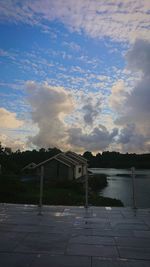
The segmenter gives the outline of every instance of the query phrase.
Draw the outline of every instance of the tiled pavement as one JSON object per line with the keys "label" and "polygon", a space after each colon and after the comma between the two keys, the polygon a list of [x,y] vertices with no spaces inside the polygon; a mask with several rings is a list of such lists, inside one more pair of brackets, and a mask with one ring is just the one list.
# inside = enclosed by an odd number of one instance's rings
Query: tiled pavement
{"label": "tiled pavement", "polygon": [[129,208],[118,208],[90,207],[87,212],[83,207],[49,206],[44,206],[42,216],[38,215],[38,210],[36,206],[26,205],[0,204],[0,267],[112,267],[150,267],[150,209],[137,210],[136,212]]}

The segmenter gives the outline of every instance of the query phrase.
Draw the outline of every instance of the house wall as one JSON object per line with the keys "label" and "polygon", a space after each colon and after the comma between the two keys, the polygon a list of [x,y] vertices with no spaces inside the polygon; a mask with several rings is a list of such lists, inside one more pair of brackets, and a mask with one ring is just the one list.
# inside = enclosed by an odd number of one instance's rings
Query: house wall
{"label": "house wall", "polygon": [[86,175],[87,167],[86,165],[83,165],[83,176],[85,176]]}
{"label": "house wall", "polygon": [[82,165],[78,164],[80,165],[76,165],[75,170],[75,179],[76,179],[82,176]]}
{"label": "house wall", "polygon": [[[44,165],[44,178],[55,180],[55,179],[64,180],[72,180],[73,178],[73,171],[69,167],[58,161],[54,159],[50,161],[45,164]],[[37,173],[39,176],[40,174],[40,168],[38,168]]]}

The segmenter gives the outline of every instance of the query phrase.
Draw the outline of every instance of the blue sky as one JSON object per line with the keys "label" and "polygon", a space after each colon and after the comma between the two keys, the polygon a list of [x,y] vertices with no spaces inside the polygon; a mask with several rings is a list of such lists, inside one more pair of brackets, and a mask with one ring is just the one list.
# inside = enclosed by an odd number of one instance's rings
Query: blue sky
{"label": "blue sky", "polygon": [[80,0],[74,6],[74,0],[51,0],[43,2],[39,0],[33,1],[28,0],[18,1],[0,1],[0,30],[1,34],[0,45],[0,136],[3,146],[10,146],[14,149],[27,149],[56,146],[64,150],[70,149],[79,152],[90,150],[96,153],[105,150],[116,150],[122,152],[148,152],[150,145],[150,126],[148,117],[150,112],[147,101],[150,96],[149,84],[150,46],[149,34],[150,20],[149,16],[150,4],[149,0],[139,1],[126,1],[116,0],[90,1]]}

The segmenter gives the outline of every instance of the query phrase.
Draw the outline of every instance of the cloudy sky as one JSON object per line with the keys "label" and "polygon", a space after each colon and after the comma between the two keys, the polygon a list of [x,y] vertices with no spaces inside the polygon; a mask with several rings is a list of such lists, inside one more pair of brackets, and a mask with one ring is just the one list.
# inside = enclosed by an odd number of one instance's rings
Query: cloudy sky
{"label": "cloudy sky", "polygon": [[70,149],[81,153],[86,150],[95,152],[107,150],[114,150],[126,153],[126,152],[147,153],[150,148],[150,0],[144,0],[44,0],[0,0],[0,136],[0,140],[4,146],[9,146],[15,149],[30,149],[43,147],[47,148],[56,146],[64,150]]}

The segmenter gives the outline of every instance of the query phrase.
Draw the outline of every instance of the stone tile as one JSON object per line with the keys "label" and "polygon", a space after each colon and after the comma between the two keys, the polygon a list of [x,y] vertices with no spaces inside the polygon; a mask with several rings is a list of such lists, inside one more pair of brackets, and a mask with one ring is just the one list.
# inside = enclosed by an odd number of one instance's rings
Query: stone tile
{"label": "stone tile", "polygon": [[0,253],[0,266],[3,267],[30,267],[35,257],[34,255],[30,254],[26,254],[10,253]]}
{"label": "stone tile", "polygon": [[132,259],[150,260],[150,248],[136,248],[130,247],[132,248],[128,247],[118,247],[118,250],[121,258]]}
{"label": "stone tile", "polygon": [[28,233],[53,233],[54,226],[46,226],[42,227],[44,226],[34,225],[17,225],[17,226],[13,228],[13,231],[17,232]]}
{"label": "stone tile", "polygon": [[106,237],[90,236],[86,236],[80,235],[80,236],[72,238],[69,241],[69,243],[76,243],[83,244],[98,245],[115,245],[114,239],[110,237]]}
{"label": "stone tile", "polygon": [[119,246],[120,246],[124,247],[123,246],[127,247],[140,248],[150,248],[150,239],[141,238],[129,237],[115,237],[116,244]]}
{"label": "stone tile", "polygon": [[91,259],[90,257],[72,256],[61,255],[57,256],[51,255],[38,255],[36,258],[36,259],[31,266],[32,267],[48,267],[52,266],[53,267],[91,267]]}
{"label": "stone tile", "polygon": [[93,256],[110,257],[117,257],[119,256],[117,250],[115,246],[110,246],[96,245],[78,244],[69,244],[67,250],[67,254],[70,255]]}
{"label": "stone tile", "polygon": [[1,232],[0,235],[0,252],[12,252],[16,247],[19,243],[20,242],[24,239],[25,235],[24,233],[20,233],[8,232]]}
{"label": "stone tile", "polygon": [[139,230],[141,231],[134,231],[134,235],[137,237],[149,238],[150,240],[150,230],[148,231],[143,231]]}
{"label": "stone tile", "polygon": [[67,242],[68,242],[68,236],[63,234],[41,234],[37,234],[31,233],[33,234],[28,234],[24,240],[19,244],[18,245],[15,249],[16,252],[39,252],[43,253],[46,252],[60,254],[64,254]]}
{"label": "stone tile", "polygon": [[6,231],[10,231],[14,230],[17,225],[15,224],[10,224],[6,223],[8,224],[4,223],[0,223],[0,232]]}
{"label": "stone tile", "polygon": [[118,237],[116,236],[120,237],[118,236],[122,237],[120,236],[130,237],[134,236],[134,232],[133,230],[125,229],[116,229],[110,230],[111,229],[107,230],[93,230],[93,235],[99,236],[103,236]]}
{"label": "stone tile", "polygon": [[150,265],[150,261],[145,261],[139,260],[141,261],[135,260],[130,260],[120,259],[114,260],[116,259],[105,259],[93,257],[92,262],[92,267],[149,267]]}
{"label": "stone tile", "polygon": [[123,222],[121,223],[114,223],[116,224],[111,223],[112,227],[112,228],[116,230],[117,229],[121,229],[136,230],[147,230],[149,229],[148,226],[143,223],[144,224],[140,223],[129,223]]}
{"label": "stone tile", "polygon": [[24,244],[19,244],[15,249],[14,251],[20,253],[48,253],[52,255],[63,254],[65,253],[66,245],[66,243],[60,242],[43,242],[39,241],[38,243],[34,241],[30,241],[26,242],[22,243]]}
{"label": "stone tile", "polygon": [[[43,206],[42,212],[43,216],[38,216],[38,210],[36,206],[32,205],[18,205],[8,204],[6,205],[0,205],[0,267],[1,267],[1,262],[4,263],[2,267],[8,266],[21,267],[26,263],[25,267],[40,266],[78,266],[99,266],[144,267],[150,266],[150,210],[137,210],[135,215],[132,209],[128,208],[120,208],[90,207],[87,211],[83,207]],[[23,264],[19,264],[22,260]]]}
{"label": "stone tile", "polygon": [[93,235],[93,230],[91,229],[77,228],[74,229],[74,227],[71,231],[71,235],[72,237],[82,235],[86,236],[87,235]]}
{"label": "stone tile", "polygon": [[111,229],[110,223],[107,221],[108,222],[97,223],[93,223],[86,221],[88,222],[84,221],[86,222],[79,222],[78,225],[75,221],[74,226],[74,227],[78,227],[82,228],[81,227],[85,229],[95,229],[99,230],[97,229],[102,230],[107,229]]}

